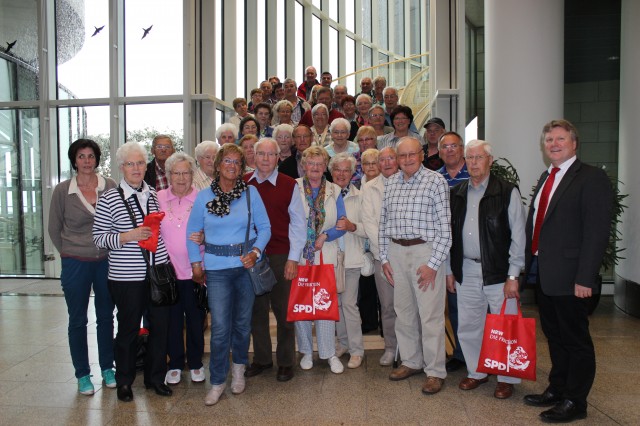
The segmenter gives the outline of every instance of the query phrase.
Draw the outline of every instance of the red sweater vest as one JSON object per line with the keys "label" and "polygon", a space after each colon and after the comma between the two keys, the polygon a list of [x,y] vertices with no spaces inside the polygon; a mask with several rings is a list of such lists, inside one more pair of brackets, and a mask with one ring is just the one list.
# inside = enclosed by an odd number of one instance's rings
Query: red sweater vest
{"label": "red sweater vest", "polygon": [[267,254],[289,254],[290,245],[288,236],[290,219],[288,209],[291,202],[293,192],[298,190],[295,180],[281,173],[277,175],[277,185],[273,186],[267,179],[259,185],[257,179],[248,180],[252,175],[252,173],[245,175],[244,179],[247,183],[256,187],[261,197],[266,209],[271,225],[271,238],[266,247]]}

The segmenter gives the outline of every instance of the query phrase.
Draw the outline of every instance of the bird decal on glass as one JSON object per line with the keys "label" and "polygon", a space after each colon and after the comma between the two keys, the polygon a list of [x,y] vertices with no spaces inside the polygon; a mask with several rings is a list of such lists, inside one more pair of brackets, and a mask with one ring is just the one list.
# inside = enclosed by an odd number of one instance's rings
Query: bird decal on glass
{"label": "bird decal on glass", "polygon": [[143,28],[144,33],[143,34],[142,38],[140,39],[144,39],[149,33],[153,26],[152,24],[151,26],[147,28]]}
{"label": "bird decal on glass", "polygon": [[17,42],[17,40],[12,41],[14,42],[6,42],[7,46],[6,50],[5,48],[5,53],[9,53],[13,47],[14,47]]}
{"label": "bird decal on glass", "polygon": [[94,25],[95,30],[92,35],[91,37],[93,37],[100,33],[103,30],[104,26],[104,25],[100,27],[95,27]]}

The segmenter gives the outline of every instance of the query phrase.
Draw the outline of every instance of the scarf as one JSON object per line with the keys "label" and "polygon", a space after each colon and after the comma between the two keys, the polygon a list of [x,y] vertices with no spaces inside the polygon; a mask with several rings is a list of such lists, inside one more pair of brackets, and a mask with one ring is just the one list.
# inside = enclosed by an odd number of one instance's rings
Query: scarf
{"label": "scarf", "polygon": [[315,261],[315,245],[316,239],[323,227],[325,219],[325,211],[324,204],[326,185],[326,179],[323,175],[318,194],[315,200],[313,198],[313,193],[309,179],[305,176],[303,179],[303,184],[306,202],[309,208],[309,213],[307,223],[307,240],[303,251],[304,257],[309,264],[313,265]]}
{"label": "scarf", "polygon": [[243,191],[247,190],[247,185],[242,179],[238,179],[233,189],[228,192],[223,192],[219,184],[219,176],[217,179],[213,180],[210,187],[215,196],[213,200],[209,201],[206,205],[209,213],[221,217],[229,215],[230,211],[230,205],[232,201],[241,197]]}

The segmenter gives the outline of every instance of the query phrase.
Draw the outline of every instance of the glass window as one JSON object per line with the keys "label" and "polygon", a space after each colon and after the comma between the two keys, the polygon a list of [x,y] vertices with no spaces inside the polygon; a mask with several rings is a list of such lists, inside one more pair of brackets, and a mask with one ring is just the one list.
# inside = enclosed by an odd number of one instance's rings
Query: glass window
{"label": "glass window", "polygon": [[395,6],[393,10],[394,28],[394,47],[395,53],[401,55],[405,55],[404,34],[404,17],[405,13],[404,6],[404,0],[395,0]]}
{"label": "glass window", "polygon": [[332,49],[334,49],[329,57],[329,71],[332,75],[334,79],[339,76],[339,63],[338,65],[339,51],[340,47],[338,41],[338,31],[334,28],[330,26],[329,29],[329,46],[332,46]]}
{"label": "glass window", "polygon": [[[6,54],[0,58],[0,101],[20,101],[35,100],[39,99],[37,75],[39,67],[38,48],[38,25],[37,21],[39,2],[33,1],[26,2],[11,2],[5,6],[6,2],[0,2],[1,30],[2,38],[0,42]],[[73,47],[69,45],[69,55],[73,54]]]}
{"label": "glass window", "polygon": [[345,0],[345,20],[344,24],[347,30],[355,33],[355,0]]}
{"label": "glass window", "polygon": [[327,3],[329,3],[329,18],[337,23],[339,20],[338,0],[331,0]]}
{"label": "glass window", "polygon": [[[62,19],[68,22],[64,25],[59,25],[56,34],[56,55],[58,83],[58,99],[81,98],[97,98],[109,96],[109,49],[108,0],[93,0],[84,2],[84,16],[79,18],[75,16],[74,8],[69,7],[69,2],[63,1],[56,1],[56,19]],[[74,25],[75,19],[82,19],[81,25]]]}
{"label": "glass window", "polygon": [[[245,19],[245,1],[237,1],[239,2],[234,2],[236,6],[236,44],[235,48],[236,52],[236,65],[237,69],[236,82],[237,91],[236,96],[250,99],[250,91],[253,87],[247,91],[245,84],[246,79],[245,64],[245,32],[244,30],[246,26]],[[224,95],[231,98],[229,94]],[[229,5],[229,1],[224,4]]]}
{"label": "glass window", "polygon": [[321,0],[313,0],[312,2],[313,6],[314,6],[319,9],[321,9]]}
{"label": "glass window", "polygon": [[[295,45],[295,73],[294,78],[298,84],[301,84],[304,79],[304,48],[303,37],[296,36],[293,37]],[[295,3],[295,34],[304,34],[304,21],[303,16],[304,8],[297,0]]]}
{"label": "glass window", "polygon": [[371,28],[372,18],[372,0],[362,0],[362,35],[363,39],[367,41],[372,42],[372,32]]}
{"label": "glass window", "polygon": [[321,61],[322,46],[321,37],[321,21],[316,15],[312,15],[312,50],[313,48],[312,57],[312,65],[321,72],[323,65]]}
{"label": "glass window", "polygon": [[286,32],[285,5],[284,0],[278,0],[277,5],[277,23],[276,21],[277,29],[277,49],[275,53],[277,56],[277,68],[276,75],[280,77],[281,81],[283,81],[285,77],[286,41]]}
{"label": "glass window", "polygon": [[399,62],[395,64],[394,65],[394,83],[395,87],[402,87],[406,85],[406,79],[405,74],[406,62]]}
{"label": "glass window", "polygon": [[372,58],[372,49],[368,46],[363,45],[362,48],[363,57],[362,60],[362,64],[361,69],[368,68],[372,66],[373,65]]}
{"label": "glass window", "polygon": [[216,65],[215,74],[215,96],[220,99],[223,99],[225,95],[223,89],[223,51],[224,29],[223,10],[222,6],[223,0],[215,0],[215,29],[216,33],[215,48],[215,61]]}
{"label": "glass window", "polygon": [[420,0],[411,0],[410,5],[410,54],[413,55],[421,53],[421,41],[420,37],[421,31],[420,25],[421,19],[421,15]]}
{"label": "glass window", "polygon": [[[376,75],[380,75],[385,76],[386,79],[387,77],[387,86],[399,87],[401,87],[394,82],[393,83],[389,81],[389,67],[388,65],[384,65],[377,68],[376,73]],[[383,64],[389,62],[389,58],[386,54],[379,53],[378,56],[378,65]]]}
{"label": "glass window", "polygon": [[259,87],[260,83],[267,79],[266,64],[266,46],[267,40],[266,25],[266,17],[265,0],[257,0],[257,22],[256,26],[257,38],[257,44],[254,48],[257,56],[257,74],[258,82],[249,83],[254,86],[250,89]]}
{"label": "glass window", "polygon": [[383,49],[388,49],[388,8],[387,0],[377,0],[379,22],[378,20],[378,45]]}
{"label": "glass window", "polygon": [[182,150],[183,144],[183,107],[182,103],[169,103],[165,104],[151,104],[129,105],[125,106],[126,116],[126,141],[137,141],[145,144],[149,149],[153,138],[158,134],[166,134],[172,136],[176,150]]}
{"label": "glass window", "polygon": [[[350,74],[355,72],[356,61],[355,58],[355,40],[349,37],[346,37],[345,52],[346,61],[345,68],[345,74]],[[355,74],[346,78],[346,81],[342,80],[339,83],[347,85],[348,93],[356,93],[356,79]]]}
{"label": "glass window", "polygon": [[171,0],[138,0],[125,2],[125,90],[126,96],[135,96],[181,94],[183,90],[183,26],[183,15],[182,2]]}
{"label": "glass window", "polygon": [[22,109],[20,110],[0,110],[0,117],[0,273],[4,275],[40,275],[44,273],[43,255],[44,247],[44,234],[42,217],[41,164],[39,132],[39,117],[37,109]]}

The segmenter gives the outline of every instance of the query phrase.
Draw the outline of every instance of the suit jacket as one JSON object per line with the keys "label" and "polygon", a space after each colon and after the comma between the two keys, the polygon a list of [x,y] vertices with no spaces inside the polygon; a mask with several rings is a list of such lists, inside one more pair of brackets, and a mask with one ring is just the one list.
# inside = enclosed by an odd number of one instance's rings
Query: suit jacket
{"label": "suit jacket", "polygon": [[156,184],[156,177],[155,158],[151,158],[153,159],[147,164],[147,168],[145,173],[144,180],[148,185],[154,188],[155,188]]}
{"label": "suit jacket", "polygon": [[[550,200],[540,232],[538,248],[538,272],[541,287],[545,295],[554,296],[574,295],[575,284],[596,289],[596,279],[609,238],[613,200],[613,192],[609,178],[603,170],[583,163],[576,159],[564,175]],[[534,201],[548,175],[546,170],[540,177],[532,198],[526,226],[527,243],[526,250],[526,271],[530,268],[532,256],[531,249],[533,230],[535,219]]]}

